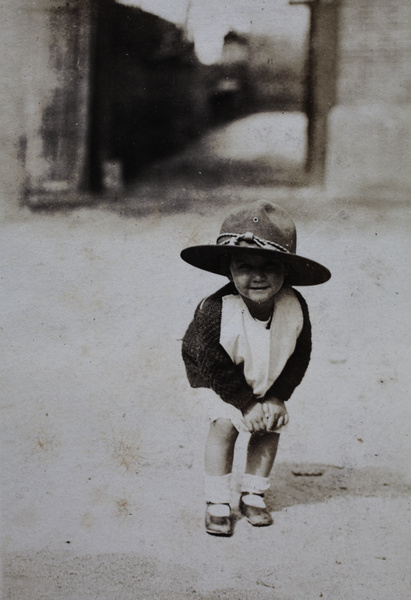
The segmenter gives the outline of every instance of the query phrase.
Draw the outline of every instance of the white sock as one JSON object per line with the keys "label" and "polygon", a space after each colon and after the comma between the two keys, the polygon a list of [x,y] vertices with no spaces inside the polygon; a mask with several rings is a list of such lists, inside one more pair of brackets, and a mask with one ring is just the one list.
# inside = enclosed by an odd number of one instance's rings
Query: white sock
{"label": "white sock", "polygon": [[253,494],[247,494],[241,497],[244,504],[255,507],[260,508],[266,508],[266,505],[263,497],[259,495]]}
{"label": "white sock", "polygon": [[207,509],[209,514],[216,517],[229,517],[231,512],[230,510],[230,506],[226,504],[210,504]]}
{"label": "white sock", "polygon": [[205,493],[206,501],[216,504],[229,504],[231,499],[231,473],[220,476],[215,476],[205,475]]}
{"label": "white sock", "polygon": [[246,473],[242,475],[241,484],[241,492],[247,492],[250,494],[263,494],[269,489],[270,485],[269,478]]}

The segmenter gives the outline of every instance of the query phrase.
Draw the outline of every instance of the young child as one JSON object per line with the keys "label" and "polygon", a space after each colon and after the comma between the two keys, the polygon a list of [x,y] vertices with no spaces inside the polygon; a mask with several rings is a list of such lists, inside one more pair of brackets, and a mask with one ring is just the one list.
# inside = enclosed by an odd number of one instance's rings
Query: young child
{"label": "young child", "polygon": [[181,254],[182,259],[195,267],[229,277],[230,283],[201,302],[184,336],[182,353],[190,386],[209,388],[214,391],[209,407],[210,425],[205,452],[206,531],[211,534],[229,536],[233,529],[230,501],[231,494],[230,483],[236,438],[241,430],[250,432],[245,473],[241,483],[240,510],[254,526],[270,525],[273,521],[264,501],[264,494],[270,487],[269,477],[276,455],[280,430],[289,422],[285,404],[301,381],[309,364],[311,349],[311,327],[306,301],[290,286],[315,285],[327,281],[331,275],[324,266],[296,254],[296,228],[285,209],[268,202],[260,201],[235,210],[225,219],[215,245],[205,245],[186,248]]}

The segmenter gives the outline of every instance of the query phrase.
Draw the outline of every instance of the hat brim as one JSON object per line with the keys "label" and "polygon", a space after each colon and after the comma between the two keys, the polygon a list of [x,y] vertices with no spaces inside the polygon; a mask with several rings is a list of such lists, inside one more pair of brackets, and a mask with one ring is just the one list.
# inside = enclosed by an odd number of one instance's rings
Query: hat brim
{"label": "hat brim", "polygon": [[222,267],[222,258],[226,256],[234,256],[246,250],[259,255],[274,257],[285,265],[287,270],[287,274],[285,278],[285,283],[297,286],[305,286],[316,285],[324,283],[330,279],[331,275],[330,271],[322,265],[310,259],[294,254],[290,254],[272,249],[263,249],[259,247],[245,246],[202,245],[185,248],[181,253],[181,258],[189,264],[200,269],[220,275],[227,276]]}

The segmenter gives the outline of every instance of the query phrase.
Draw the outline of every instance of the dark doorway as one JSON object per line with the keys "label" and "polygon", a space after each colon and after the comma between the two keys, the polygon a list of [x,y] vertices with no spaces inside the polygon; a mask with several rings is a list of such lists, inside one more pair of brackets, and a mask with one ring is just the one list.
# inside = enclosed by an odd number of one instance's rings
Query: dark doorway
{"label": "dark doorway", "polygon": [[[298,185],[321,182],[324,176],[327,114],[334,103],[337,19],[338,2],[327,0],[290,1],[288,5],[283,3],[274,28],[262,24],[246,35],[231,30],[226,36],[221,59],[216,65],[204,65],[198,60],[194,47],[181,27],[134,7],[122,5],[112,0],[101,0],[96,6],[94,71],[91,109],[90,164],[90,187],[96,191],[103,189],[106,165],[115,165],[122,183],[131,184],[156,163],[176,153],[213,128],[232,122],[234,127],[214,138],[214,145],[224,145],[221,157],[197,168],[193,162],[199,158],[193,153],[183,156],[180,165],[186,171],[192,169],[203,176],[209,166],[209,178],[219,184],[219,176],[230,167],[233,180],[238,181],[237,171],[244,174],[243,183]],[[242,147],[253,148],[250,159],[241,156],[236,166],[227,143],[234,131],[242,135]],[[163,171],[163,177],[173,176],[179,161]],[[256,153],[256,134],[261,145],[266,138],[266,148]],[[286,161],[275,162],[282,151]],[[237,137],[233,143],[238,151]]]}

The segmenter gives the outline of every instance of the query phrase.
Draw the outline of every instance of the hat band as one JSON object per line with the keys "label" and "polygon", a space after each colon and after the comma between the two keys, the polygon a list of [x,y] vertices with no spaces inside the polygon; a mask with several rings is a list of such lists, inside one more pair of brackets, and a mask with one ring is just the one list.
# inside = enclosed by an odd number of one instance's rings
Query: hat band
{"label": "hat band", "polygon": [[[282,252],[289,254],[291,252],[279,244],[268,240],[262,239],[256,236],[252,232],[247,232],[244,234],[230,233],[226,233],[220,234],[217,238],[216,243],[220,245],[237,246],[243,241],[250,244],[255,243],[258,247],[265,248],[270,246]],[[224,238],[229,238],[224,241],[219,241]]]}

